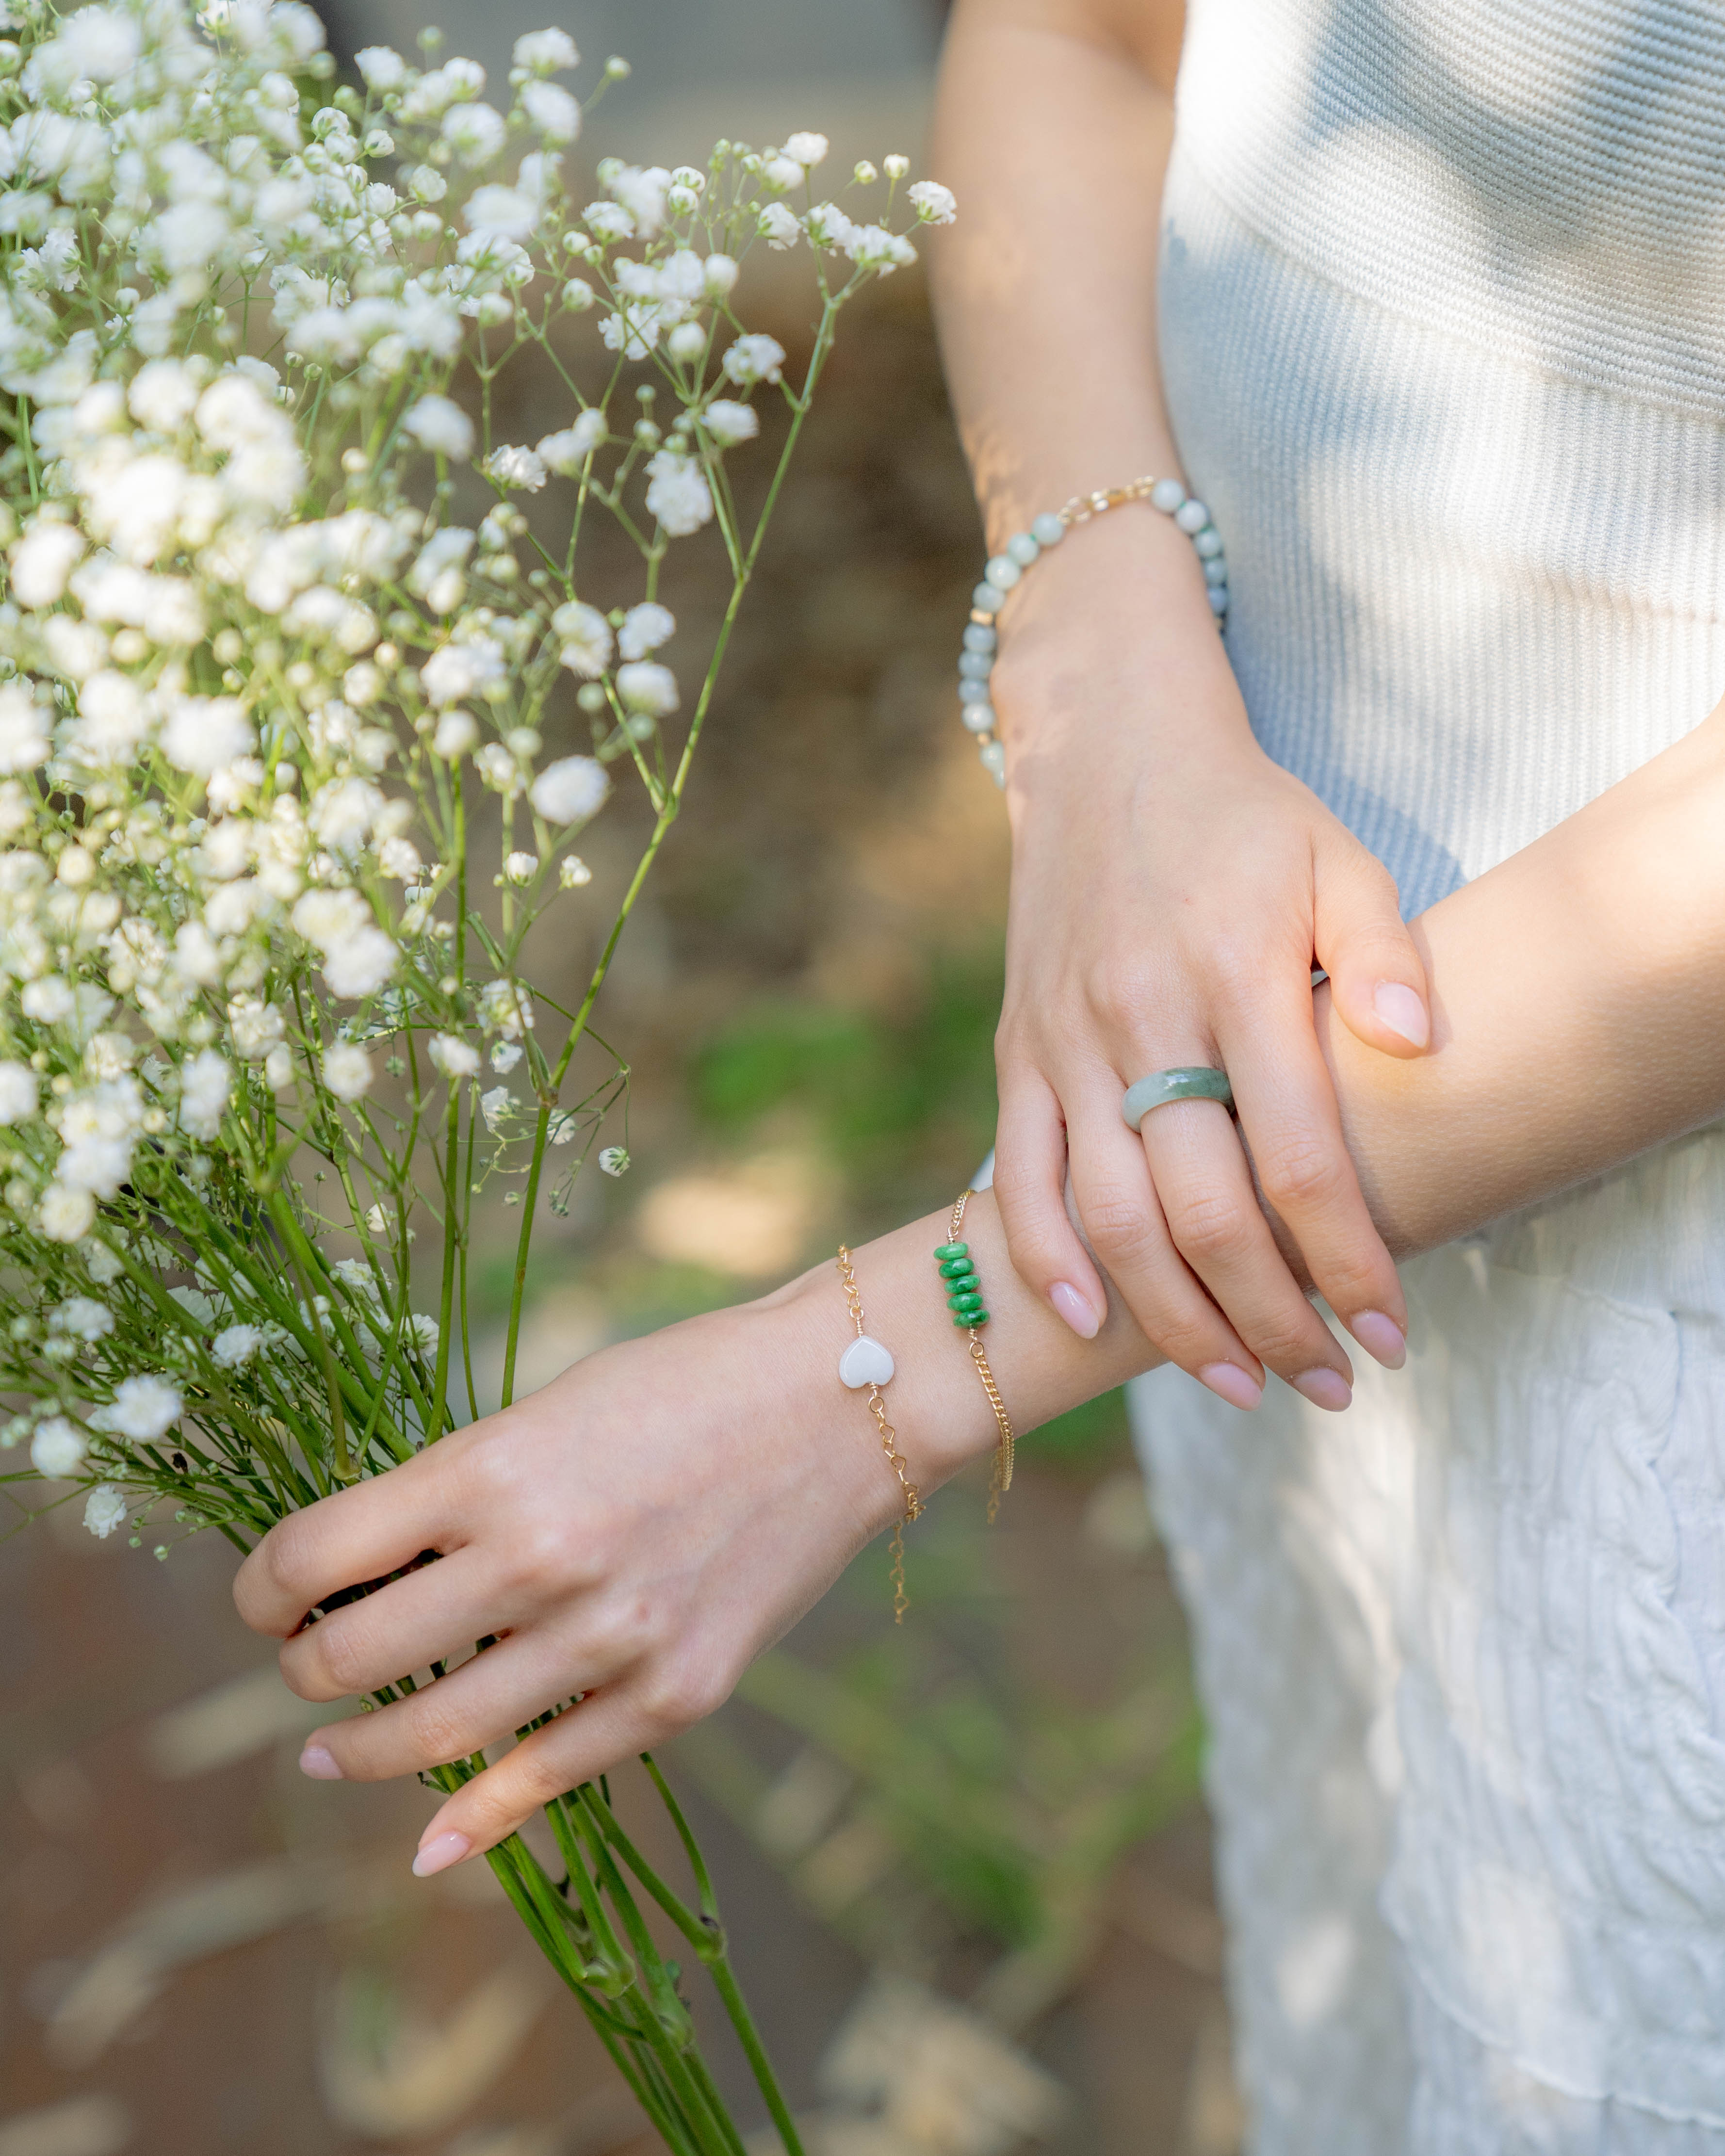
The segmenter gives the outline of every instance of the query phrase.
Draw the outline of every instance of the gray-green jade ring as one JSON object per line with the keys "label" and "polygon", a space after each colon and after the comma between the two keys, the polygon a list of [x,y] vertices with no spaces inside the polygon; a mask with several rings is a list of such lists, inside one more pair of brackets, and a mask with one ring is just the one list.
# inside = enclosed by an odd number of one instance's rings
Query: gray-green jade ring
{"label": "gray-green jade ring", "polygon": [[1183,1067],[1165,1070],[1137,1081],[1127,1090],[1122,1101],[1122,1117],[1128,1127],[1137,1132],[1145,1116],[1160,1106],[1183,1099],[1212,1100],[1231,1110],[1235,1098],[1225,1071],[1210,1067]]}

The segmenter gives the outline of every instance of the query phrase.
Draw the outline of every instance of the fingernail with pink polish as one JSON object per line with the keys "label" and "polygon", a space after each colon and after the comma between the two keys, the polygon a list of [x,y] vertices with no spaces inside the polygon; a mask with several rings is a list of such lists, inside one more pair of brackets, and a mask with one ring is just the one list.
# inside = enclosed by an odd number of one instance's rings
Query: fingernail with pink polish
{"label": "fingernail with pink polish", "polygon": [[1328,1368],[1317,1368],[1296,1377],[1291,1382],[1294,1389],[1310,1402],[1326,1410],[1339,1412],[1351,1405],[1352,1389],[1338,1373]]}
{"label": "fingernail with pink polish", "polygon": [[310,1743],[303,1748],[299,1762],[300,1771],[311,1778],[326,1780],[344,1779],[342,1772],[331,1753],[323,1745]]}
{"label": "fingernail with pink polish", "polygon": [[1402,1329],[1387,1315],[1372,1310],[1358,1313],[1351,1322],[1349,1330],[1362,1346],[1384,1367],[1394,1370],[1401,1368],[1406,1362],[1406,1340]]}
{"label": "fingernail with pink polish", "polygon": [[1373,1003],[1378,1018],[1391,1030],[1418,1048],[1425,1048],[1430,1038],[1430,1018],[1421,998],[1403,983],[1384,981],[1377,985]]}
{"label": "fingernail with pink polish", "polygon": [[472,1846],[470,1838],[456,1831],[447,1831],[433,1838],[418,1850],[412,1866],[413,1875],[423,1878],[433,1876],[453,1866],[470,1853]]}
{"label": "fingernail with pink polish", "polygon": [[1224,1400],[1242,1411],[1250,1411],[1259,1406],[1264,1389],[1243,1368],[1229,1362],[1218,1362],[1202,1368],[1198,1373],[1201,1382]]}
{"label": "fingernail with pink polish", "polygon": [[1076,1287],[1064,1281],[1054,1284],[1049,1291],[1049,1298],[1056,1312],[1080,1337],[1086,1341],[1095,1339],[1100,1329],[1101,1320],[1089,1300]]}

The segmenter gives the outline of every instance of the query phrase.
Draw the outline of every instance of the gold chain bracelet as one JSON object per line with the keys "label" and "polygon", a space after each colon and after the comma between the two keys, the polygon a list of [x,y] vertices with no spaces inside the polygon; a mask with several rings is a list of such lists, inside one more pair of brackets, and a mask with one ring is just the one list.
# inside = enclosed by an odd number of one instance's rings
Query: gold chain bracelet
{"label": "gold chain bracelet", "polygon": [[901,1486],[904,1498],[904,1512],[895,1526],[891,1550],[895,1622],[901,1624],[909,1604],[905,1584],[903,1530],[922,1516],[925,1506],[916,1484],[909,1478],[907,1463],[897,1446],[896,1432],[886,1413],[882,1387],[894,1374],[893,1358],[867,1331],[851,1251],[841,1245],[836,1260],[856,1337],[839,1361],[840,1380],[852,1389],[867,1389],[869,1407],[876,1424],[885,1455]]}
{"label": "gold chain bracelet", "polygon": [[983,1301],[979,1281],[967,1245],[958,1239],[971,1191],[968,1188],[958,1195],[952,1211],[947,1242],[936,1249],[935,1255],[955,1325],[968,1333],[968,1349],[997,1421],[999,1439],[991,1477],[988,1517],[992,1525],[998,1517],[1000,1499],[1012,1485],[1015,1440],[1013,1427],[983,1346],[979,1330],[989,1322],[990,1315]]}

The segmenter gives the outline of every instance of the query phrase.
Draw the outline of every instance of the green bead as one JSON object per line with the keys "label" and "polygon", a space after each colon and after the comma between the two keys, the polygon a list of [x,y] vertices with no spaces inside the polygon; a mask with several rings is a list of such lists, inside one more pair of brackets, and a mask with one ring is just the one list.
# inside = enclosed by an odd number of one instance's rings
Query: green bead
{"label": "green bead", "polygon": [[983,1305],[983,1299],[979,1292],[971,1292],[948,1298],[949,1306],[956,1314],[982,1308]]}
{"label": "green bead", "polygon": [[973,1267],[945,1280],[944,1288],[949,1295],[975,1288],[979,1286],[978,1276]]}
{"label": "green bead", "polygon": [[972,1315],[955,1315],[954,1323],[959,1329],[967,1330],[978,1329],[990,1322],[990,1313],[984,1308]]}
{"label": "green bead", "polygon": [[943,1277],[954,1277],[975,1270],[973,1263],[968,1256],[955,1256],[940,1260],[937,1270]]}
{"label": "green bead", "polygon": [[936,1247],[934,1254],[937,1260],[947,1260],[967,1256],[968,1253],[968,1245],[963,1242],[949,1242]]}

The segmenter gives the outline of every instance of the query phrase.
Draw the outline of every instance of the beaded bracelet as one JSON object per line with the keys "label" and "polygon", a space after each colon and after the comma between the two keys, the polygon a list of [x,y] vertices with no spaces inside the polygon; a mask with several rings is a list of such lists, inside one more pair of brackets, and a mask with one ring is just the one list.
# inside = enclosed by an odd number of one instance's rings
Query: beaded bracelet
{"label": "beaded bracelet", "polygon": [[972,608],[958,663],[962,723],[979,741],[981,762],[999,786],[1004,786],[1004,751],[995,733],[996,716],[988,698],[988,682],[999,644],[994,619],[1009,593],[1044,552],[1060,542],[1068,530],[1128,502],[1146,499],[1189,536],[1204,572],[1209,603],[1219,629],[1225,629],[1229,598],[1228,572],[1223,542],[1204,503],[1189,496],[1180,481],[1146,475],[1122,486],[1074,497],[1058,511],[1035,516],[1028,530],[1009,537],[1003,552],[991,559],[972,596]]}
{"label": "beaded bracelet", "polygon": [[999,1439],[991,1478],[988,1516],[990,1525],[996,1521],[1000,1498],[1011,1486],[1014,1466],[1015,1435],[981,1341],[979,1330],[991,1322],[968,1245],[957,1239],[971,1191],[965,1189],[953,1205],[947,1241],[935,1248],[936,1262],[955,1326],[968,1332],[968,1350],[984,1388],[997,1422]]}
{"label": "beaded bracelet", "polygon": [[896,1431],[886,1416],[882,1389],[895,1376],[896,1366],[889,1349],[867,1332],[851,1251],[841,1245],[836,1260],[855,1336],[839,1359],[839,1373],[842,1383],[851,1390],[867,1389],[869,1407],[875,1423],[886,1457],[901,1488],[905,1511],[895,1527],[890,1551],[896,1623],[901,1624],[909,1604],[905,1585],[903,1528],[920,1517],[925,1507],[916,1486],[909,1477],[907,1463],[897,1447]]}

